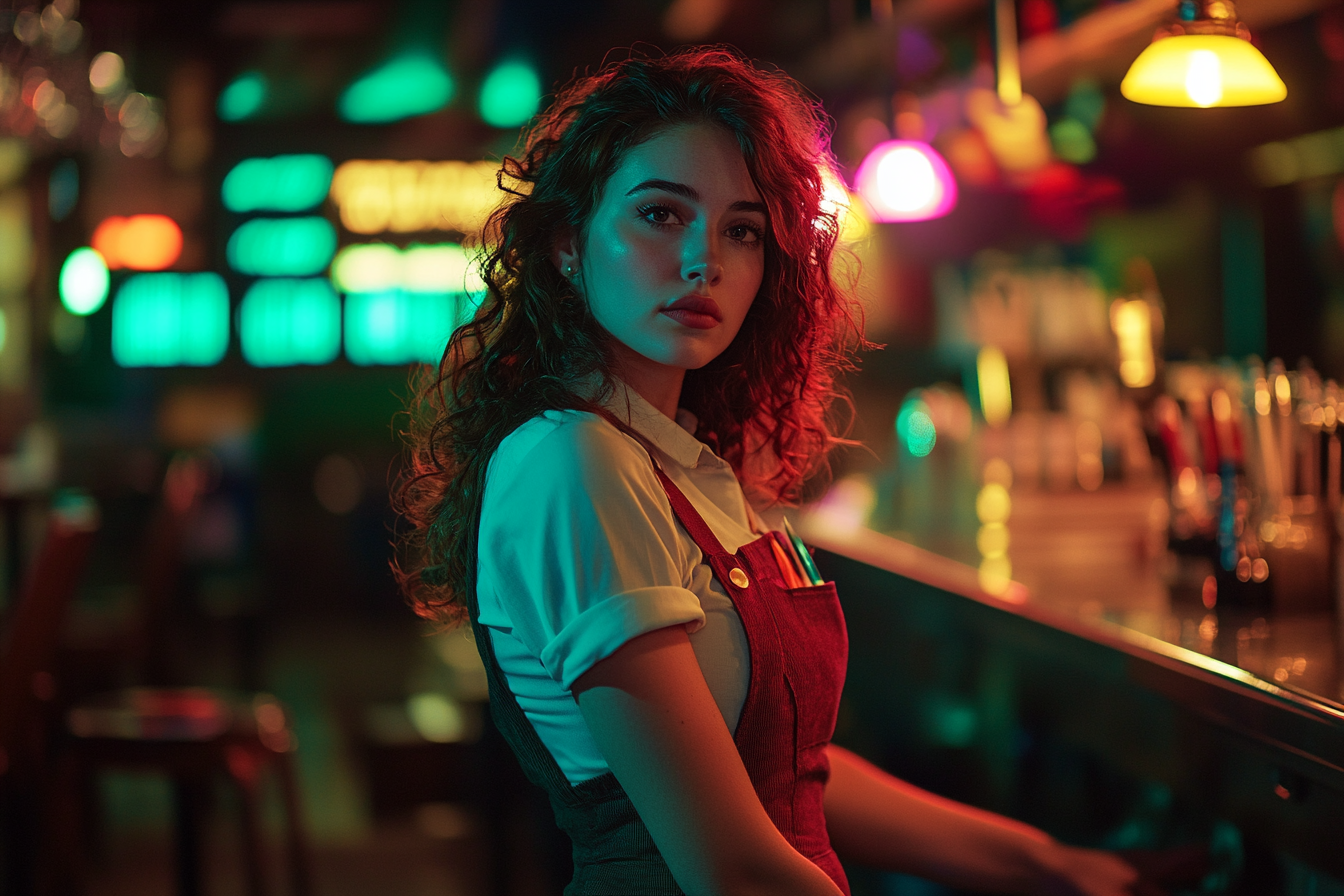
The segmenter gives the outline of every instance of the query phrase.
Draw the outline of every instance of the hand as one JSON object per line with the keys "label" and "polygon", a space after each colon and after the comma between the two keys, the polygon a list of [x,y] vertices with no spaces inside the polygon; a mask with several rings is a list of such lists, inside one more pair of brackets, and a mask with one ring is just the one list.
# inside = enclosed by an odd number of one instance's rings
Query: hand
{"label": "hand", "polygon": [[1129,864],[1112,853],[1098,850],[1071,847],[1054,842],[1045,858],[1046,877],[1032,896],[1133,896],[1133,886],[1139,879],[1138,872]]}

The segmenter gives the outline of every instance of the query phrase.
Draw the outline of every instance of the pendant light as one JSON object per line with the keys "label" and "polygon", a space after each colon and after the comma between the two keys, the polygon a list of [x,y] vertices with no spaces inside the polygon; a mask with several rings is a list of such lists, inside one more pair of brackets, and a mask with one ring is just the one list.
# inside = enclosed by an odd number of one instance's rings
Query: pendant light
{"label": "pendant light", "polygon": [[[855,174],[855,188],[872,220],[882,222],[909,222],[933,219],[947,214],[955,206],[958,194],[956,181],[947,163],[934,147],[924,139],[925,126],[915,97],[898,95],[892,98],[892,125],[898,139],[881,142],[866,155]],[[882,30],[884,44],[889,47],[894,26],[891,0],[874,0],[872,7],[874,19]],[[889,49],[886,59],[889,88],[893,79]]]}
{"label": "pendant light", "polygon": [[1237,20],[1232,0],[1182,0],[1178,21],[1158,31],[1152,43],[1135,60],[1121,84],[1121,95],[1137,103],[1182,107],[1239,106],[1280,102],[1288,95],[1285,84],[1262,53],[1250,43],[1250,32]]}

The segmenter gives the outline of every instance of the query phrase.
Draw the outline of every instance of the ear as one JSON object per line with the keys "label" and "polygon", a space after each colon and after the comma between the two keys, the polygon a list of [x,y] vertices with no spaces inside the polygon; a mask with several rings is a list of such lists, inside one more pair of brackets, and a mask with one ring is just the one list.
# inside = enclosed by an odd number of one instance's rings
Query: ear
{"label": "ear", "polygon": [[567,267],[577,268],[579,263],[576,238],[572,229],[567,228],[557,235],[552,252],[552,260],[556,267],[563,275]]}

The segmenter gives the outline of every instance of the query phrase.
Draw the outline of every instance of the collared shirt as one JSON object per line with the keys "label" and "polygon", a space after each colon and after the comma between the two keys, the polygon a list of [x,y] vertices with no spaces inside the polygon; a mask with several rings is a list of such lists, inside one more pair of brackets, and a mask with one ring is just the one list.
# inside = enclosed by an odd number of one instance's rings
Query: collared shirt
{"label": "collared shirt", "polygon": [[[702,553],[675,517],[643,445],[596,414],[549,410],[523,424],[503,440],[489,464],[479,534],[477,594],[481,623],[488,628],[498,662],[520,706],[572,784],[606,773],[608,766],[590,735],[570,689],[577,678],[632,638],[671,625],[684,624],[705,679],[730,731],[735,729],[748,688],[750,664],[745,632],[729,597],[703,561]],[[743,491],[729,464],[694,437],[695,417],[682,409],[675,423],[631,390],[619,385],[607,407],[649,443],[662,470],[685,494],[729,553],[755,539]]]}

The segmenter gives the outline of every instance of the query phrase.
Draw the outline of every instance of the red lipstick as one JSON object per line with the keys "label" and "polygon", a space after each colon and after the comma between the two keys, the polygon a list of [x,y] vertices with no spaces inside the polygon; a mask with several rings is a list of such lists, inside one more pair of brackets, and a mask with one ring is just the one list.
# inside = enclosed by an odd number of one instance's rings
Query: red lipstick
{"label": "red lipstick", "polygon": [[708,296],[690,295],[684,297],[661,311],[665,315],[688,327],[696,329],[710,329],[722,322],[722,313],[717,303]]}

